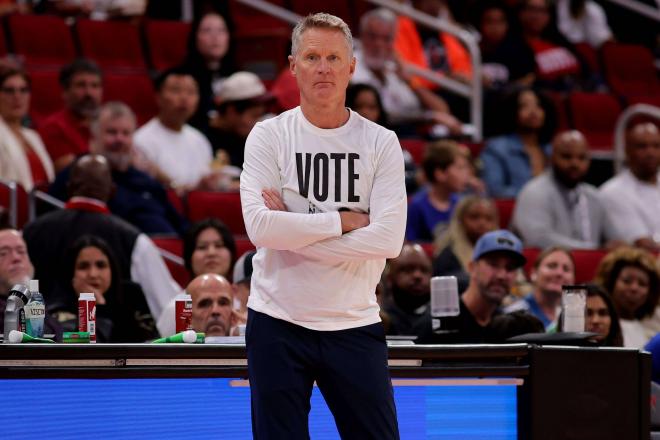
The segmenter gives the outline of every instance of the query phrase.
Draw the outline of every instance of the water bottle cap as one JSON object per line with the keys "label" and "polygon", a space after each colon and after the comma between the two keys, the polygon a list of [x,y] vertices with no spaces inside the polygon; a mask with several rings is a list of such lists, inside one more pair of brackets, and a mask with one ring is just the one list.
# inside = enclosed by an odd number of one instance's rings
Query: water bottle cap
{"label": "water bottle cap", "polygon": [[94,293],[80,293],[79,299],[82,300],[94,300],[95,298]]}
{"label": "water bottle cap", "polygon": [[35,279],[33,279],[29,281],[29,290],[34,293],[39,291],[39,280]]}

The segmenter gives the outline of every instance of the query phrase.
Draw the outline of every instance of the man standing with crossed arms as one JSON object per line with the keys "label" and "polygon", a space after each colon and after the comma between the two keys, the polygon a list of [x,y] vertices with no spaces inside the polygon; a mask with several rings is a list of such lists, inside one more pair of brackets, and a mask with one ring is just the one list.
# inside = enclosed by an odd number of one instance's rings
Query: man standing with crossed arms
{"label": "man standing with crossed arms", "polygon": [[247,140],[241,186],[243,213],[248,235],[259,250],[254,258],[246,337],[255,439],[309,439],[308,418],[313,382],[317,383],[334,416],[340,435],[345,439],[399,439],[392,388],[387,365],[387,348],[374,292],[387,258],[397,257],[402,247],[406,219],[406,199],[402,151],[395,134],[365,119],[345,107],[345,91],[355,67],[350,29],[340,18],[322,13],[306,17],[293,29],[290,68],[300,88],[301,106],[255,126]]}

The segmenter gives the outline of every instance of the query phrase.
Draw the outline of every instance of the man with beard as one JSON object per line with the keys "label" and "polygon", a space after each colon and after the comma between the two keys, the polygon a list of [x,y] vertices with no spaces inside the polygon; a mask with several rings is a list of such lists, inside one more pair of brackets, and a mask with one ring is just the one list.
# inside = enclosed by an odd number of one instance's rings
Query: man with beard
{"label": "man with beard", "polygon": [[362,83],[371,85],[378,90],[390,124],[399,125],[423,122],[430,122],[445,125],[454,132],[459,132],[462,124],[450,114],[449,108],[444,100],[428,89],[422,87],[412,88],[408,85],[408,80],[403,73],[403,67],[395,55],[394,42],[397,31],[397,15],[383,7],[365,13],[360,20],[360,29],[361,47],[355,52],[355,56],[358,61],[351,83],[355,84]]}
{"label": "man with beard", "polygon": [[627,133],[625,151],[628,168],[605,183],[600,190],[605,206],[613,221],[623,235],[623,239],[651,251],[660,251],[660,131],[655,123],[646,122],[633,125]]}
{"label": "man with beard", "polygon": [[[186,228],[184,221],[169,201],[165,190],[161,184],[144,172],[134,167],[135,151],[133,147],[133,137],[136,127],[136,117],[128,106],[120,102],[108,102],[100,108],[98,120],[92,124],[92,138],[90,149],[92,153],[104,156],[111,168],[115,190],[107,205],[111,212],[136,226],[143,232],[149,234],[173,234],[182,235]],[[50,194],[62,200],[67,200],[66,186],[70,170],[67,166],[57,177],[50,189]]]}
{"label": "man with beard", "polygon": [[88,153],[91,135],[90,127],[97,115],[102,98],[102,74],[100,69],[93,61],[85,59],[79,59],[63,67],[60,72],[59,81],[63,90],[62,95],[65,105],[63,109],[47,118],[39,128],[39,132],[50,155],[57,173],[72,163],[75,157]]}
{"label": "man with beard", "polygon": [[504,298],[509,295],[513,283],[516,277],[516,271],[525,264],[526,260],[522,253],[522,244],[518,237],[506,230],[496,230],[483,235],[476,243],[472,260],[469,265],[470,282],[467,289],[461,296],[459,301],[460,311],[459,316],[450,318],[440,318],[440,328],[436,328],[428,341],[424,337],[422,342],[449,343],[469,343],[504,342],[495,338],[490,326],[493,318],[499,314],[499,309]]}
{"label": "man with beard", "polygon": [[214,274],[205,274],[197,277],[189,283],[186,290],[190,295],[192,299],[192,328],[197,332],[203,332],[208,336],[229,336],[231,327],[234,325],[235,318],[232,308],[233,301],[232,294],[232,286],[224,277]]}
{"label": "man with beard", "polygon": [[389,319],[389,325],[387,333],[391,335],[421,335],[428,332],[431,327],[430,304],[430,282],[432,269],[430,260],[420,245],[408,243],[403,246],[399,256],[389,262],[389,269],[387,273],[387,286],[391,295],[384,306],[384,311]]}
{"label": "man with beard", "polygon": [[582,249],[595,249],[603,247],[612,248],[621,243],[614,240],[620,236],[601,200],[595,187],[583,181],[590,164],[589,149],[585,138],[578,130],[560,132],[554,139],[551,160],[551,168],[527,183],[518,195],[512,221],[514,230],[518,231],[526,246],[542,248],[553,246]]}

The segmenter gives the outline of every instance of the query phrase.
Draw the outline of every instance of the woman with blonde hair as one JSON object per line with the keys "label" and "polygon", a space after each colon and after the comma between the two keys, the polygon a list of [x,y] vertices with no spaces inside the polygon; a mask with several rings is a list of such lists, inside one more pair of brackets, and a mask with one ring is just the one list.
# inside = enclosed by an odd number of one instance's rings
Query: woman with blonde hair
{"label": "woman with blonde hair", "polygon": [[658,310],[658,301],[660,297],[660,272],[656,259],[648,252],[639,248],[625,247],[620,247],[605,256],[598,267],[594,281],[609,293],[619,316],[625,347],[642,348],[654,335],[660,331],[660,310]]}
{"label": "woman with blonde hair", "polygon": [[457,277],[458,281],[459,292],[465,290],[469,282],[469,276],[467,270],[468,264],[472,259],[475,242],[485,233],[496,229],[499,223],[498,212],[492,200],[483,196],[471,195],[463,198],[457,205],[452,215],[447,231],[437,239],[434,245],[436,256],[433,263],[433,276],[447,276],[452,275]]}

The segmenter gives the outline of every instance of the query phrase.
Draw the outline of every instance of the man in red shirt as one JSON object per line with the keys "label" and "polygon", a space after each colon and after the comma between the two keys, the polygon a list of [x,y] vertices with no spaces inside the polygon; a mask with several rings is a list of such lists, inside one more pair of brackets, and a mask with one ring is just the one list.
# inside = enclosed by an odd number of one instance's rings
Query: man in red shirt
{"label": "man in red shirt", "polygon": [[47,118],[39,127],[39,131],[53,162],[56,172],[60,171],[72,163],[76,157],[89,152],[90,132],[90,125],[97,115],[102,99],[102,74],[100,69],[92,60],[78,59],[62,68],[58,79],[63,90],[62,94],[65,105],[63,109]]}

